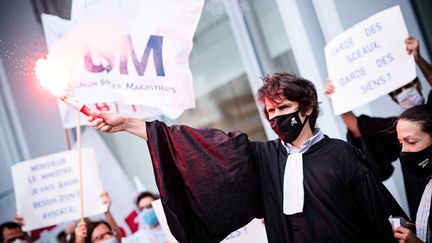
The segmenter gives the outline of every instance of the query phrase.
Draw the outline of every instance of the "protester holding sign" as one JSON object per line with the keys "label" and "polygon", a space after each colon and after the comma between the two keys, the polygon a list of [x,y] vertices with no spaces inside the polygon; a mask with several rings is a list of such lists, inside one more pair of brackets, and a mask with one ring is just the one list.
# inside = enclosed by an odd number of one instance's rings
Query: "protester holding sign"
{"label": "protester holding sign", "polygon": [[[382,117],[372,117],[365,115],[357,116],[351,111],[341,114],[341,116],[348,129],[347,136],[348,142],[361,149],[369,163],[371,168],[381,181],[388,179],[391,175],[393,171],[392,162],[398,158],[400,146],[394,126],[396,117],[380,118]],[[403,109],[407,109],[414,106],[425,103],[422,93],[422,86],[417,77],[415,80],[389,93],[390,97]],[[404,172],[404,178],[408,202],[411,215],[415,215],[422,192],[427,182],[427,180],[408,174]],[[412,37],[408,37],[405,42],[408,53],[415,55],[415,60],[423,72],[424,76],[430,78],[428,81],[432,86],[432,69],[428,63],[421,57],[419,50],[419,45],[418,40]],[[326,87],[325,95],[330,99],[335,90],[332,81],[328,81]],[[428,96],[428,104],[432,104],[432,91]]]}
{"label": "protester holding sign", "polygon": [[105,242],[105,240],[112,240],[112,242],[121,242],[121,233],[120,229],[112,216],[110,212],[111,200],[108,193],[104,192],[101,196],[103,202],[108,208],[105,213],[106,221],[100,221],[94,222],[81,220],[75,229],[75,241],[78,243]]}
{"label": "protester holding sign", "polygon": [[399,116],[397,124],[397,136],[402,145],[402,151],[399,156],[402,165],[406,170],[415,175],[426,178],[429,182],[424,191],[417,214],[415,225],[415,234],[409,229],[408,225],[403,225],[395,230],[394,237],[402,243],[431,242],[431,226],[430,215],[432,191],[432,164],[430,163],[432,160],[432,106],[420,105],[407,110]]}
{"label": "protester holding sign", "polygon": [[179,242],[219,242],[233,231],[245,225],[254,218],[264,217],[268,239],[270,243],[292,242],[393,242],[394,238],[388,219],[390,215],[406,215],[388,191],[363,164],[363,157],[354,147],[340,140],[329,138],[315,126],[319,111],[316,90],[312,82],[288,73],[276,73],[264,78],[264,84],[258,92],[258,98],[264,106],[264,112],[279,139],[263,142],[251,142],[246,135],[238,131],[228,133],[215,129],[196,129],[181,125],[167,126],[160,121],[148,122],[117,114],[107,113],[94,113],[90,120],[95,128],[105,132],[126,131],[147,140],[163,206],[170,229]]}
{"label": "protester holding sign", "polygon": [[394,6],[368,17],[352,26],[329,41],[326,45],[324,49],[327,67],[327,72],[330,79],[334,81],[336,89],[332,97],[332,103],[334,114],[339,115],[345,113],[380,97],[413,80],[416,76],[416,70],[414,58],[405,51],[405,40],[408,35],[408,31],[405,24],[400,6]]}

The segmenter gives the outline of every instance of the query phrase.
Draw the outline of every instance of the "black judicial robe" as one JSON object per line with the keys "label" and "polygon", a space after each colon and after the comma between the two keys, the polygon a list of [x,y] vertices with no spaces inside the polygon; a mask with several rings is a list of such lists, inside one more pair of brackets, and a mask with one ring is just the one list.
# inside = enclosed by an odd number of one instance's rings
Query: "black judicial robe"
{"label": "black judicial robe", "polygon": [[[349,130],[347,133],[347,141],[362,151],[368,162],[370,168],[381,181],[388,179],[393,174],[393,162],[398,159],[401,148],[395,128],[397,117],[379,118],[381,117],[370,117],[366,115],[357,116],[358,126],[361,134],[361,138],[355,138]],[[429,180],[429,178],[415,176],[406,171],[402,168],[407,199],[410,213],[414,221],[415,219],[416,213],[425,187]],[[432,90],[428,95],[427,104],[432,106]]]}
{"label": "black judicial robe", "polygon": [[[361,138],[354,138],[350,132],[347,133],[347,140],[352,144],[358,148],[361,149],[369,163],[371,169],[379,179],[383,181],[389,178],[393,172],[393,162],[398,159],[401,148],[394,125],[396,121],[397,117],[382,118],[372,117],[362,115],[357,118],[360,132],[362,134]],[[406,171],[402,167],[405,188],[410,214],[413,220],[415,220],[417,210],[424,190],[430,178],[416,176]]]}
{"label": "black judicial robe", "polygon": [[388,179],[392,174],[394,169],[392,163],[393,162],[398,159],[401,148],[400,144],[397,138],[395,127],[394,127],[397,117],[382,118],[374,117],[370,117],[366,115],[357,116],[358,126],[361,134],[361,138],[355,138],[349,130],[347,133],[347,141],[361,150],[369,163],[370,168],[381,181]]}
{"label": "black judicial robe", "polygon": [[147,122],[148,144],[154,168],[155,175],[166,217],[172,233],[179,242],[220,242],[231,232],[243,226],[254,218],[264,217],[269,243],[294,242],[363,242],[395,242],[388,219],[390,215],[407,217],[388,191],[363,164],[361,153],[352,146],[340,140],[325,138],[314,145],[303,155],[305,201],[303,213],[288,216],[283,214],[283,178],[287,155],[279,140],[263,142],[251,142],[246,135],[237,131],[226,134],[222,131],[215,129],[196,129],[185,126],[167,126],[160,121]]}

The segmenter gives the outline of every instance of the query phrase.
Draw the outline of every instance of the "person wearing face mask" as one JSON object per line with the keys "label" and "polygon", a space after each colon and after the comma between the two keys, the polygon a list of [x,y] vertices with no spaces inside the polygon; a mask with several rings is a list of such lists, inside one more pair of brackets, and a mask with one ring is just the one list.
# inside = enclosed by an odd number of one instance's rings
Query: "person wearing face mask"
{"label": "person wearing face mask", "polygon": [[30,243],[32,242],[27,234],[24,232],[19,224],[15,222],[5,222],[0,225],[0,242],[3,243]]}
{"label": "person wearing face mask", "polygon": [[166,238],[151,203],[155,200],[159,199],[158,196],[150,192],[146,191],[147,192],[142,192],[138,195],[136,200],[136,204],[139,210],[139,228],[144,231],[148,238],[154,242],[161,243],[166,243]]}
{"label": "person wearing face mask", "polygon": [[389,93],[389,95],[394,102],[395,102],[404,110],[408,109],[415,106],[424,104],[425,100],[422,94],[422,87],[417,77],[414,80],[407,84]]}
{"label": "person wearing face mask", "polygon": [[[343,121],[347,127],[347,141],[361,150],[369,162],[370,168],[382,182],[387,179],[392,175],[394,169],[392,163],[398,158],[400,147],[394,127],[396,116],[392,117],[372,117],[365,115],[356,116],[351,110],[341,115]],[[390,98],[403,109],[407,109],[417,105],[425,104],[426,100],[422,94],[422,85],[416,77],[413,81],[389,93]],[[403,170],[404,181],[410,214],[415,216],[422,192],[427,182],[424,178],[421,178],[408,174]],[[408,54],[413,55],[415,61],[421,70],[430,85],[432,85],[432,66],[424,60],[420,53],[418,40],[410,36],[405,41]],[[330,99],[335,89],[331,80],[328,79],[325,94]],[[432,100],[432,92],[429,92],[427,104],[431,104]]]}
{"label": "person wearing face mask", "polygon": [[389,95],[394,102],[395,102],[404,110],[411,108],[415,106],[424,104],[425,100],[422,94],[422,86],[417,77],[414,80],[407,84],[389,93]]}
{"label": "person wearing face mask", "polygon": [[431,222],[432,218],[430,215],[432,192],[432,107],[425,105],[421,105],[409,109],[402,113],[398,119],[396,128],[399,141],[402,145],[402,149],[399,156],[402,166],[407,172],[417,176],[426,178],[428,183],[422,195],[420,205],[418,209],[415,224],[415,234],[411,229],[403,227],[397,228],[394,233],[394,237],[401,243],[431,242]]}
{"label": "person wearing face mask", "polygon": [[88,243],[92,242],[101,243],[121,243],[121,231],[113,217],[110,211],[110,209],[112,202],[109,196],[108,192],[103,192],[100,196],[102,203],[107,206],[107,210],[104,214],[107,221],[102,220],[100,221],[92,222],[85,218],[78,223],[74,230],[75,234],[74,242],[79,243]]}
{"label": "person wearing face mask", "polygon": [[296,243],[319,242],[395,242],[388,217],[392,215],[407,216],[383,185],[364,164],[363,156],[356,148],[341,140],[329,138],[316,126],[319,110],[316,90],[312,82],[288,73],[275,73],[263,78],[264,83],[256,96],[264,108],[264,113],[279,139],[267,141],[250,141],[247,135],[238,131],[226,133],[217,129],[197,129],[182,125],[169,126],[159,121],[147,122],[123,115],[103,112],[94,112],[89,120],[96,129],[106,132],[125,131],[147,140],[161,200],[170,230],[179,242],[219,242],[232,232],[245,225],[255,218],[264,218],[269,243],[292,242]]}

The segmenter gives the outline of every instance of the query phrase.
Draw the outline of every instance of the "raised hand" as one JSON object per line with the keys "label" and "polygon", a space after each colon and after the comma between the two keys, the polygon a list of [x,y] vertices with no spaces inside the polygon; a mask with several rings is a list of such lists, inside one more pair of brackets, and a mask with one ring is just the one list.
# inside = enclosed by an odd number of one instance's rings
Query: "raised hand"
{"label": "raised hand", "polygon": [[86,224],[84,220],[81,220],[78,224],[75,229],[75,233],[76,241],[78,243],[84,243],[87,236],[87,228]]}
{"label": "raised hand", "polygon": [[15,222],[22,227],[25,225],[24,220],[24,219],[21,215],[17,214],[16,214],[15,218]]}
{"label": "raised hand", "polygon": [[107,211],[111,210],[110,209],[110,207],[112,203],[111,197],[110,199],[108,192],[103,192],[100,196],[102,200],[102,203],[105,205],[107,205]]}
{"label": "raised hand", "polygon": [[408,54],[413,55],[413,56],[416,60],[420,55],[419,45],[419,41],[415,38],[411,36],[409,36],[405,41],[406,47],[406,51],[407,49]]}
{"label": "raised hand", "polygon": [[332,81],[331,80],[327,80],[325,90],[325,94],[327,98],[331,99],[332,94],[334,93],[335,87]]}

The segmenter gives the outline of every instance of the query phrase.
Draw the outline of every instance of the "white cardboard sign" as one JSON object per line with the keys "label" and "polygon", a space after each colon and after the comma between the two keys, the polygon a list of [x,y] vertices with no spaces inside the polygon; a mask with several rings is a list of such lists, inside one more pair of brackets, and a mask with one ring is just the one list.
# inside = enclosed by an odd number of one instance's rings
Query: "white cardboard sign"
{"label": "white cardboard sign", "polygon": [[353,26],[327,43],[325,49],[325,53],[329,78],[335,86],[335,91],[332,97],[333,108],[336,115],[346,112],[365,104],[390,92],[408,83],[414,79],[416,75],[415,64],[413,57],[406,52],[405,40],[408,36],[408,32],[399,6],[395,6],[378,13],[364,20]]}
{"label": "white cardboard sign", "polygon": [[[258,219],[253,219],[250,223],[243,227],[235,231],[230,234],[221,242],[224,243],[248,243],[252,242],[257,243],[267,243],[267,237],[265,227],[262,221]],[[159,221],[165,233],[168,242],[173,243],[178,242],[171,233],[169,229],[163,209],[163,207],[160,199],[152,202],[152,206],[155,211]]]}
{"label": "white cardboard sign", "polygon": [[[24,230],[30,230],[58,224],[64,222],[79,219],[81,215],[80,208],[80,181],[78,156],[76,150],[61,152],[21,162],[12,166],[12,172],[17,208],[17,213],[24,217],[25,223]],[[102,203],[100,196],[103,191],[100,181],[94,153],[92,149],[82,149],[82,167],[84,210],[84,216],[91,216],[105,212],[107,208]]]}

